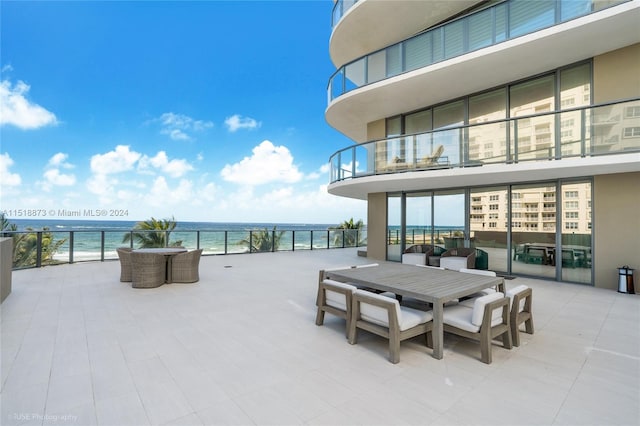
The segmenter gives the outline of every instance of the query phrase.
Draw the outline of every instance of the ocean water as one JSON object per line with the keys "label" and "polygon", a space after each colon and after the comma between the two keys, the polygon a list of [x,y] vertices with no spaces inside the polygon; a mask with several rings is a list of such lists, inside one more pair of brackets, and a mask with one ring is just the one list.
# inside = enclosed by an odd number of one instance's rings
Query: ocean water
{"label": "ocean water", "polygon": [[[251,231],[273,230],[275,226],[276,233],[283,231],[278,250],[295,250],[324,249],[341,246],[342,242],[341,231],[336,232],[328,229],[338,224],[248,223],[182,222],[178,222],[176,228],[170,233],[169,240],[170,244],[179,242],[188,249],[203,248],[203,254],[223,254],[244,253],[249,251],[249,240]],[[16,225],[20,231],[47,229],[53,233],[55,239],[64,239],[54,258],[59,261],[101,260],[103,255],[100,247],[104,246],[104,259],[117,259],[116,247],[129,246],[122,239],[135,227],[136,221],[110,221],[11,219],[10,222]],[[361,232],[361,240],[366,237],[366,230]]]}

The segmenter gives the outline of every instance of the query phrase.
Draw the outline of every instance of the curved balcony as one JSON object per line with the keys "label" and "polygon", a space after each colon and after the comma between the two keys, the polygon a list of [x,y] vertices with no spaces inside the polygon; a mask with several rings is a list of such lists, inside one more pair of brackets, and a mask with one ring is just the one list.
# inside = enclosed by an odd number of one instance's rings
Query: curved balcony
{"label": "curved balcony", "polygon": [[[598,173],[640,171],[640,98],[631,100],[471,125],[467,125],[422,133],[389,138],[346,147],[330,157],[331,172],[329,192],[333,194],[366,199],[368,192],[384,192],[452,186],[468,186],[470,181],[476,184],[493,184],[508,181],[521,181],[593,175],[595,166],[599,167]],[[573,123],[570,128],[560,126],[561,123]]]}
{"label": "curved balcony", "polygon": [[[368,56],[345,66],[334,76],[329,88],[329,105],[325,112],[325,118],[330,125],[357,143],[367,139],[366,123],[433,105],[510,82],[522,79],[640,42],[640,32],[634,30],[640,20],[640,0],[633,0],[520,37],[492,45],[473,52],[428,65],[434,58],[430,54],[433,50],[416,43],[424,37],[434,37],[433,33],[426,33]],[[446,36],[439,45],[440,53],[447,51]],[[479,19],[484,11],[461,19]],[[449,31],[444,26],[434,30],[446,35]],[[496,29],[489,27],[492,35],[488,43],[496,38]],[[485,10],[491,11],[498,7],[506,8],[512,1]],[[461,25],[468,34],[472,25]],[[528,5],[550,2],[522,2]],[[388,60],[395,57],[403,59],[395,62]],[[340,88],[338,92],[331,94],[333,88]],[[425,55],[419,56],[420,48]],[[579,1],[570,4],[583,4]]]}
{"label": "curved balcony", "polygon": [[340,0],[335,3],[332,18],[333,27],[329,47],[329,53],[334,65],[338,67],[361,56],[380,49],[421,32],[446,20],[463,13],[476,5],[484,3],[484,0],[423,0],[418,2],[414,0],[396,0],[390,1],[368,0]]}

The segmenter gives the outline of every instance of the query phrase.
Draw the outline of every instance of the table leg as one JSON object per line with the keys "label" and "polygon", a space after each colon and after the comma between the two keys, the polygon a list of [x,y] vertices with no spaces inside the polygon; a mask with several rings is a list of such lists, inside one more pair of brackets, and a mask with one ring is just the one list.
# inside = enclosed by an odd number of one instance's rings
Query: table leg
{"label": "table leg", "polygon": [[443,333],[444,335],[443,326],[443,303],[433,303],[433,327],[432,331],[433,349],[433,357],[437,359],[443,359]]}

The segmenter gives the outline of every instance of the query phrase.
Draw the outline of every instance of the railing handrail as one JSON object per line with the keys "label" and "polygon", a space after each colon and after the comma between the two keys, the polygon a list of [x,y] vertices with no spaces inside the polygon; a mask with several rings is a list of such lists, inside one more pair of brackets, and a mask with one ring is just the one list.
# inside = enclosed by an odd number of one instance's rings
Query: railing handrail
{"label": "railing handrail", "polygon": [[[468,46],[459,53],[449,56],[443,53],[441,59],[434,59],[418,68],[424,67],[448,60],[452,58],[505,42],[529,34],[582,17],[625,3],[632,0],[620,0],[600,9],[594,9],[592,3],[588,12],[576,14],[564,19],[558,11],[562,3],[576,0],[554,0],[555,13],[553,23],[549,25],[533,28],[529,31],[518,33],[514,36],[510,35],[509,21],[510,5],[515,0],[507,0],[476,10],[436,26],[429,28],[401,41],[369,53],[353,60],[341,66],[330,76],[327,86],[329,104],[334,99],[345,94],[354,89],[379,81],[388,79],[416,69],[406,67],[406,57],[400,64],[400,71],[389,73],[385,72],[385,77],[374,81],[369,81],[366,69],[363,75],[365,82],[351,89],[347,89],[343,77],[343,86],[338,95],[333,96],[332,89],[332,84],[335,77],[346,70],[349,66],[365,59],[365,65],[368,58],[381,52],[398,47],[400,48],[408,42],[422,36],[439,31],[446,32],[446,28],[457,24],[461,21],[467,21],[473,16],[503,7],[507,8],[505,22],[505,30],[504,39],[496,40],[495,35],[496,31],[493,31],[492,42],[488,45],[482,45],[475,48]],[[463,39],[468,40],[468,27],[463,24]],[[441,41],[443,47],[446,43],[445,34]],[[495,21],[492,21],[492,28],[495,30]],[[334,7],[338,6],[338,1]]]}
{"label": "railing handrail", "polygon": [[[592,111],[612,106],[622,106],[628,103],[636,103],[640,101],[639,97],[559,110],[507,118],[479,123],[465,124],[416,133],[397,135],[350,145],[335,152],[328,158],[332,173],[330,183],[347,179],[358,178],[354,172],[350,176],[333,178],[335,170],[351,171],[343,168],[342,154],[347,153],[346,164],[354,164],[358,161],[356,154],[358,149],[364,149],[368,151],[377,144],[401,140],[410,143],[415,143],[420,137],[427,141],[438,140],[436,135],[450,132],[456,132],[465,136],[459,143],[458,149],[461,153],[465,148],[469,149],[468,129],[493,126],[505,123],[505,132],[513,131],[517,133],[513,137],[517,141],[518,122],[522,120],[533,119],[549,116],[556,116],[579,112],[582,115],[577,127],[582,132],[579,140],[582,144],[581,156],[605,155],[584,147],[588,138],[594,138],[593,134],[586,136],[585,126],[594,127],[604,123],[613,124],[621,123],[622,119],[615,121],[587,121],[586,117]],[[488,162],[493,159],[505,157],[504,163],[512,163],[519,162],[518,156],[546,150],[552,150],[567,144],[572,144],[577,141],[561,142],[561,129],[554,125],[549,130],[550,146],[540,146],[535,149],[523,148],[519,150],[516,142],[514,151],[509,154],[513,158],[503,155],[488,157],[476,160],[461,159],[458,166],[463,167],[471,164],[477,166],[479,161]],[[555,155],[549,158],[561,159],[565,157],[574,157],[579,154],[565,155],[557,149]],[[625,148],[621,151],[613,150],[607,153],[630,152],[635,152],[640,149],[640,145],[632,149]],[[337,157],[339,163],[335,168],[334,161]],[[376,174],[375,170],[366,175]],[[456,164],[449,164],[450,167],[456,167]],[[373,152],[379,153],[373,148]],[[415,157],[409,157],[416,161]],[[388,152],[384,150],[380,153]]]}
{"label": "railing handrail", "polygon": [[[133,248],[137,246],[132,238],[127,242],[111,243],[108,249],[105,240],[105,234],[117,235],[120,239],[124,234],[145,233],[171,233],[181,235],[186,234],[196,234],[195,246],[186,248],[201,249],[200,234],[205,233],[217,233],[223,235],[224,248],[222,251],[204,252],[203,255],[222,255],[264,252],[260,250],[253,250],[253,238],[257,232],[264,232],[260,229],[229,230],[215,229],[175,229],[171,231],[161,230],[111,229],[98,227],[91,229],[68,230],[44,229],[4,230],[0,231],[0,237],[6,237],[13,238],[22,235],[34,235],[36,240],[35,262],[26,266],[12,269],[22,269],[45,266],[51,264],[74,263],[79,262],[74,257],[74,243],[79,242],[75,235],[94,233],[99,234],[90,253],[95,253],[96,258],[87,259],[84,261],[95,261],[116,260],[117,256],[105,260],[105,252],[114,252],[118,246],[129,246]],[[282,244],[277,246],[273,244],[268,251],[274,252],[279,251],[311,250],[356,247],[360,247],[366,244],[366,226],[359,229],[334,228],[322,229],[279,229],[267,231],[274,242],[275,234],[282,232],[290,237],[285,240],[288,245]],[[65,256],[68,249],[68,261],[58,260],[53,263],[46,263],[43,255],[45,248],[43,244],[43,237],[46,233],[55,236],[52,240],[67,238],[68,247],[63,247],[61,251]],[[247,236],[248,245],[244,251],[230,251],[228,245],[228,233],[241,234]],[[308,235],[308,244],[304,248],[300,248],[300,241],[306,241],[303,237],[296,239],[296,235]],[[165,245],[169,244],[169,240],[165,238]],[[239,246],[240,239],[235,244]]]}

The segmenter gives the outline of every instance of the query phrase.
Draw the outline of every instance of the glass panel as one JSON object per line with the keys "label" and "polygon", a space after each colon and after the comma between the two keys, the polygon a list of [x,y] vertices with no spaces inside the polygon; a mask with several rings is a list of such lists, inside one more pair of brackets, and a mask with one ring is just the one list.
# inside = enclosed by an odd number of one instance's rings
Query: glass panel
{"label": "glass panel", "polygon": [[386,55],[385,51],[380,51],[369,56],[367,63],[368,67],[368,83],[375,82],[386,78]]}
{"label": "glass panel", "polygon": [[331,159],[331,174],[330,178],[332,182],[336,181],[340,179],[340,153],[335,154]]}
{"label": "glass panel", "polygon": [[[433,150],[441,153],[439,161],[441,163],[446,162],[450,165],[460,164],[460,151],[461,143],[464,139],[464,135],[461,129],[453,129],[451,130],[441,131],[433,133]],[[464,101],[461,100],[453,102],[434,108],[433,113],[433,125],[434,129],[440,129],[460,126],[464,124]]]}
{"label": "glass panel", "polygon": [[462,191],[443,191],[435,193],[434,200],[434,230],[436,241],[446,249],[464,246],[464,225],[465,221],[464,194]]}
{"label": "glass panel", "polygon": [[488,9],[471,16],[468,18],[469,32],[469,50],[474,50],[491,45],[493,41],[492,10],[493,9]]}
{"label": "glass panel", "polygon": [[[468,128],[468,163],[489,161],[487,162],[501,162],[506,160],[506,144],[507,130],[504,123],[497,123],[470,127]],[[506,118],[506,89],[502,88],[493,91],[474,96],[469,98],[469,124],[475,124],[500,120]]]}
{"label": "glass panel", "polygon": [[345,67],[345,90],[348,91],[352,90],[366,84],[365,75],[365,58],[364,58],[350,64]]}
{"label": "glass panel", "polygon": [[524,185],[512,187],[511,204],[511,231],[513,256],[512,260],[512,273],[544,277],[555,279],[555,267],[553,263],[553,255],[555,248],[555,228],[556,202],[555,185],[549,184],[548,186],[538,185]]}
{"label": "glass panel", "polygon": [[443,27],[441,27],[436,29],[431,32],[432,42],[432,49],[433,61],[434,63],[440,61],[444,60],[444,54]]}
{"label": "glass panel", "polygon": [[407,194],[406,199],[406,238],[405,247],[415,244],[431,244],[432,232],[431,225],[432,221],[431,212],[431,206],[432,198],[430,194],[419,193],[421,194]]}
{"label": "glass panel", "polygon": [[401,208],[401,194],[392,194],[388,196],[387,203],[388,205],[387,210],[387,260],[394,261],[401,261],[401,217],[402,213]]}
{"label": "glass panel", "polygon": [[[518,160],[553,158],[555,150],[555,118],[554,114],[549,114],[514,121],[515,154]],[[549,75],[540,78],[515,85],[510,88],[510,117],[519,117],[540,114],[555,110],[554,93],[554,75]]]}
{"label": "glass panel", "polygon": [[591,8],[592,0],[573,0],[569,1],[560,1],[561,9],[561,20],[564,21],[587,14],[591,12]]}
{"label": "glass panel", "polygon": [[552,26],[555,22],[555,0],[513,0],[509,3],[510,11],[510,37],[512,38],[527,34],[546,27]]}
{"label": "glass panel", "polygon": [[593,281],[591,275],[592,259],[592,215],[591,182],[581,182],[579,183],[568,183],[562,184],[562,239],[561,256],[556,256],[556,262],[562,261],[562,280],[589,284]]}
{"label": "glass panel", "polygon": [[339,172],[341,180],[351,178],[353,177],[353,149],[345,149],[340,154],[340,170]]}
{"label": "glass panel", "polygon": [[331,81],[330,85],[330,89],[331,101],[345,92],[343,86],[344,82],[343,77],[343,68],[334,75]]}
{"label": "glass panel", "polygon": [[387,77],[395,76],[402,72],[402,68],[401,45],[397,44],[389,47],[385,50],[386,54],[386,73]]}
{"label": "glass panel", "polygon": [[507,222],[508,196],[507,187],[498,187],[494,188],[488,188],[472,189],[470,197],[470,233],[471,245],[476,248],[477,268],[506,272],[508,268],[507,260],[510,256],[507,252]]}
{"label": "glass panel", "polygon": [[418,134],[413,138],[414,148],[414,157],[417,163],[417,167],[421,167],[432,158],[434,151],[432,141],[433,140],[430,134],[424,134],[424,132],[428,132],[432,128],[431,119],[432,121],[431,110],[426,110],[405,116],[405,134]]}
{"label": "glass panel", "polygon": [[507,40],[507,3],[503,3],[498,5],[494,8],[495,24],[495,43],[498,43]]}
{"label": "glass panel", "polygon": [[560,110],[569,109],[583,106],[587,106],[591,104],[591,67],[588,63],[560,71]]}
{"label": "glass panel", "polygon": [[445,58],[451,58],[460,55],[464,53],[464,20],[458,20],[443,27],[445,31]]}
{"label": "glass panel", "polygon": [[404,44],[405,52],[405,71],[411,70],[426,66],[433,62],[431,52],[431,37],[430,33],[426,33],[407,40]]}
{"label": "glass panel", "polygon": [[373,166],[374,164],[375,144],[368,143],[368,144],[357,145],[355,148],[356,172],[356,175],[360,176],[365,175],[372,174],[374,170]]}

